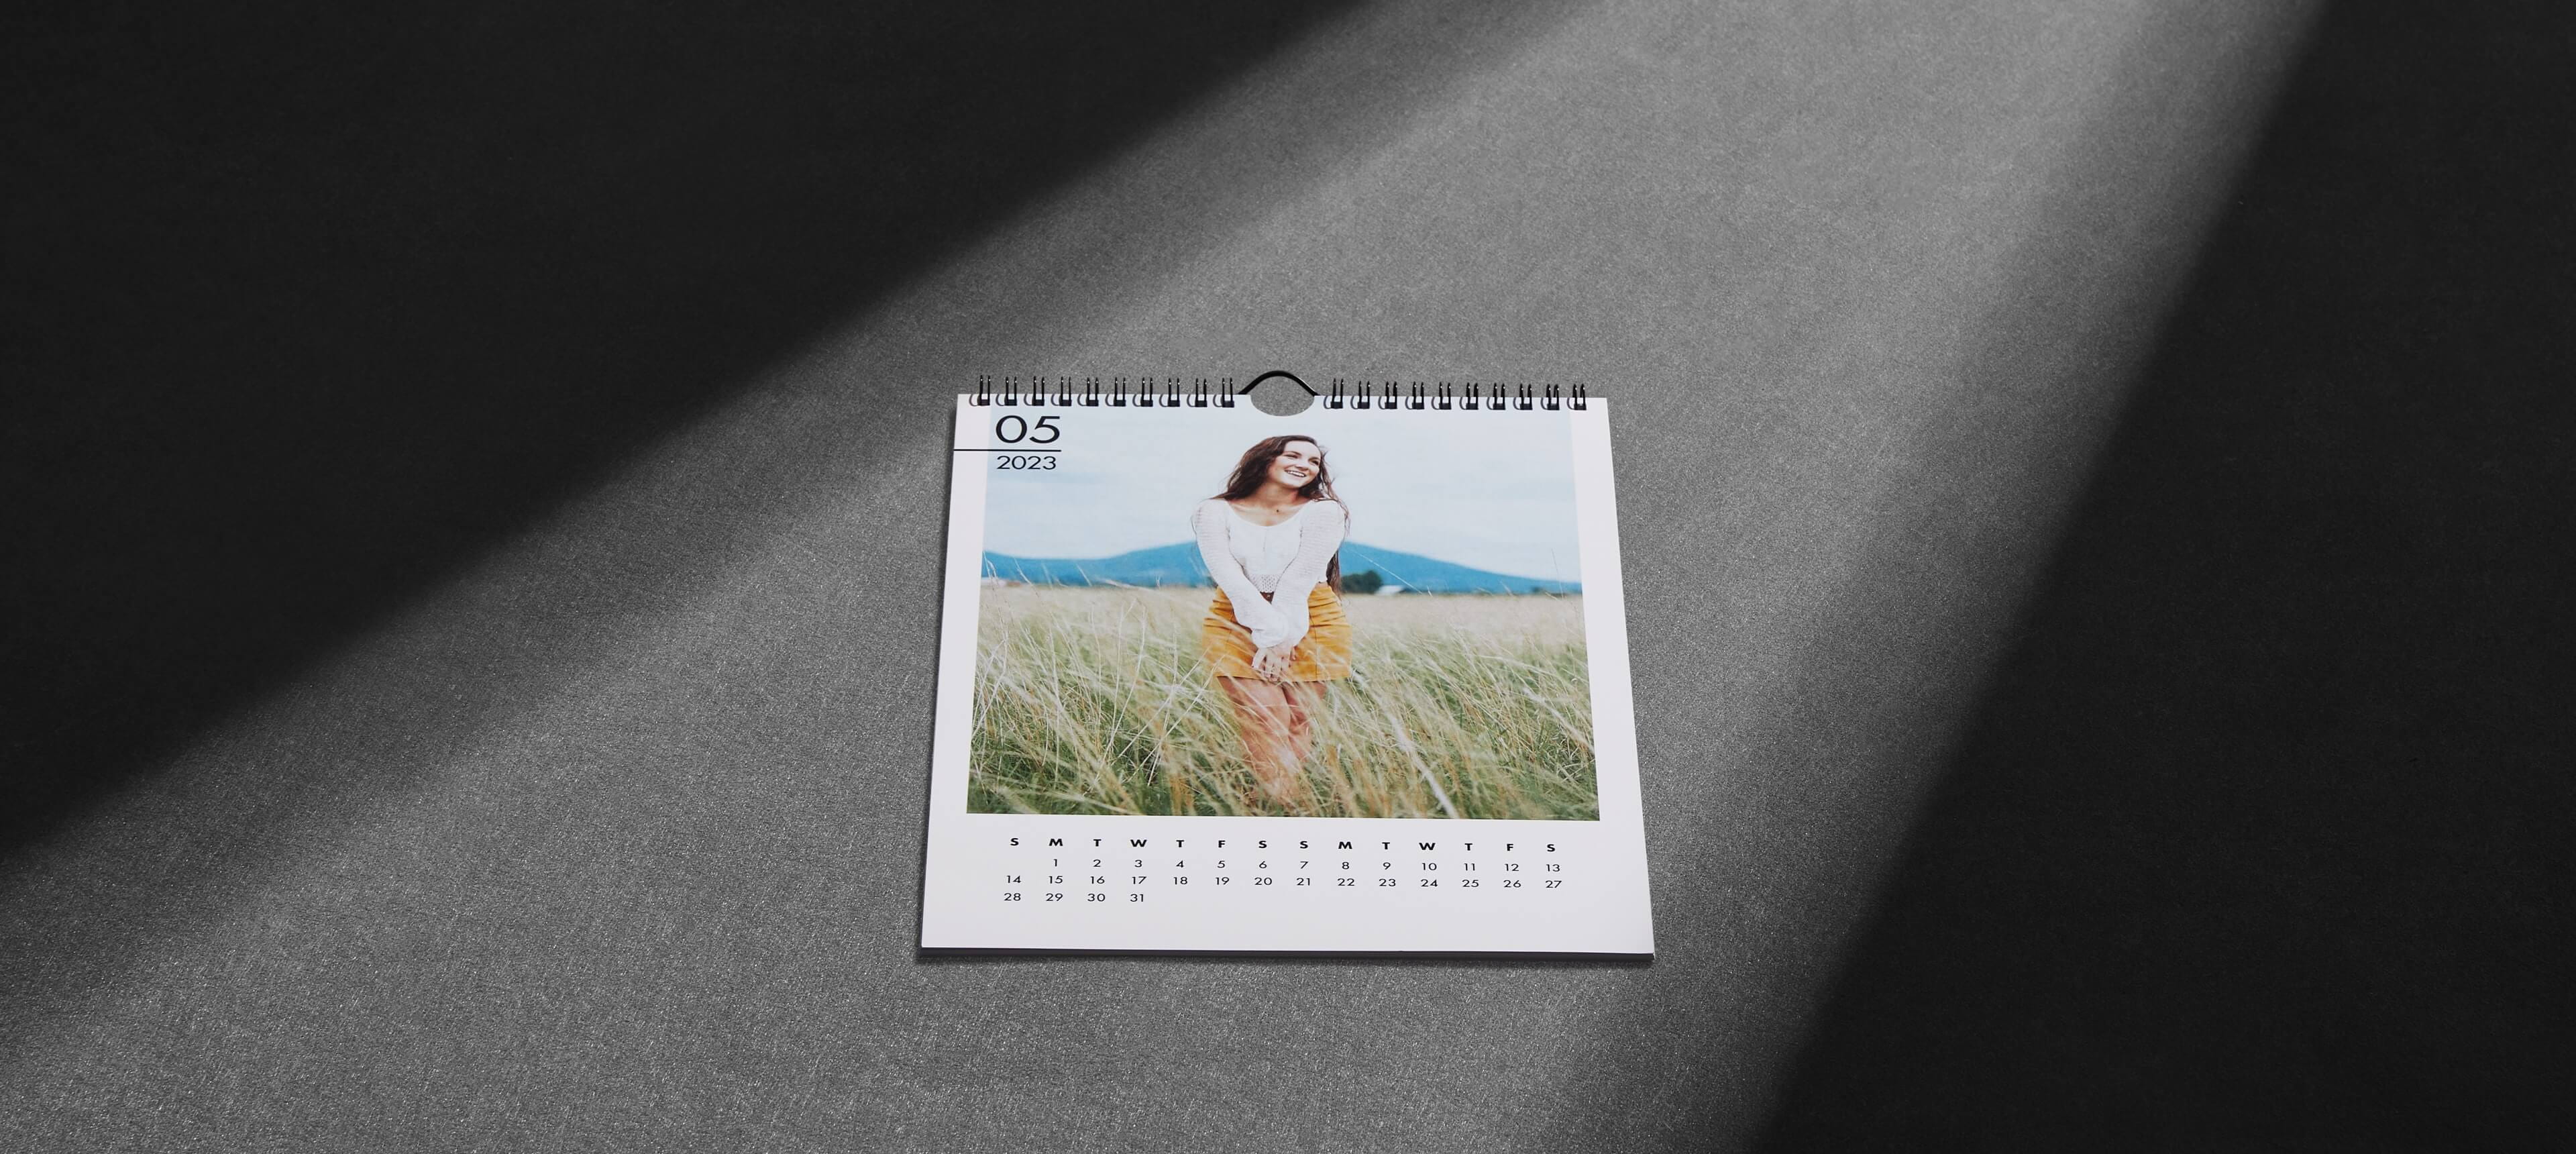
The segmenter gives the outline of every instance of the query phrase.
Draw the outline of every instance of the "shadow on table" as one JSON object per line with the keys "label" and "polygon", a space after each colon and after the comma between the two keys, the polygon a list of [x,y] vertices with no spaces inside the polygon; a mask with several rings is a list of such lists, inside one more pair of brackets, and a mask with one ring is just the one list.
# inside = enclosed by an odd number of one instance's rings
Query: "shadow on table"
{"label": "shadow on table", "polygon": [[814,5],[721,14],[602,5],[339,6],[128,16],[104,10],[12,42],[14,174],[7,207],[13,363],[0,453],[12,510],[6,653],[23,680],[11,703],[0,853],[12,852],[150,764],[158,752],[247,702],[729,393],[813,336],[1342,8],[1327,1],[1250,9],[1180,4],[1098,7]]}
{"label": "shadow on table", "polygon": [[1761,1145],[1774,1150],[2499,1147],[2549,1113],[2568,1132],[2555,1049],[2572,1001],[2549,932],[2565,922],[2570,571],[2564,546],[2576,364],[2563,330],[2576,309],[2576,210],[2554,126],[2576,109],[2560,59],[2576,25],[2563,9],[2478,10],[2339,3],[2325,12],[2193,275],[1949,768],[1933,790],[1793,1069]]}

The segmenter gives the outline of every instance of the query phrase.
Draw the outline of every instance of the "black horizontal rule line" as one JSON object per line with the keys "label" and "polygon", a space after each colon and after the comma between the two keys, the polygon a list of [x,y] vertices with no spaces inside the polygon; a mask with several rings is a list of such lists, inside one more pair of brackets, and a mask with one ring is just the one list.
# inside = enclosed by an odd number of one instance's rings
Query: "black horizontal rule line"
{"label": "black horizontal rule line", "polygon": [[1030,448],[1004,447],[1002,448],[958,448],[951,450],[955,452],[972,452],[976,451],[991,452],[1026,453],[1051,453],[1064,451],[1059,449],[1043,448]]}

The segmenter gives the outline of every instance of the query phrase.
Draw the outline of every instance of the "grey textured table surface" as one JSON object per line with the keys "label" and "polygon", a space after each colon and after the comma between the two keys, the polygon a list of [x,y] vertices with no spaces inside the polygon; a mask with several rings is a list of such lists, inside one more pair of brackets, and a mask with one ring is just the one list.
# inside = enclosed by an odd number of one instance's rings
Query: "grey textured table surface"
{"label": "grey textured table surface", "polygon": [[[973,49],[900,100],[808,46],[871,33],[835,14],[645,20],[551,81],[566,34],[499,21],[517,56],[456,30],[381,28],[387,53],[315,53],[324,103],[261,108],[281,147],[392,133],[342,168],[271,156],[291,188],[183,222],[314,247],[286,266],[197,240],[215,271],[136,306],[213,317],[91,348],[110,388],[202,361],[242,405],[275,373],[281,415],[231,418],[236,450],[176,449],[219,488],[284,453],[302,479],[237,483],[264,509],[136,528],[188,536],[204,653],[100,613],[109,660],[239,670],[239,689],[135,689],[134,710],[217,701],[137,742],[15,851],[1,899],[0,1146],[15,1150],[1611,1150],[1940,1144],[2181,1147],[2489,1133],[2545,1068],[2427,1074],[2409,1058],[2565,1005],[2515,948],[2406,951],[2409,939],[2479,941],[2537,918],[2528,829],[2487,820],[2485,770],[2412,795],[2359,771],[2335,794],[2315,757],[2418,756],[2483,721],[2530,722],[2505,698],[2348,681],[2377,658],[2281,588],[2391,572],[2394,598],[2471,588],[2347,544],[2415,524],[2501,599],[2452,623],[2489,637],[2551,579],[2453,517],[2524,466],[2378,484],[2338,462],[2406,462],[2404,429],[2460,430],[2390,394],[2261,391],[2395,360],[2382,382],[2530,352],[2500,327],[2410,337],[2341,283],[2469,284],[2441,252],[2488,260],[2564,210],[2481,193],[2475,170],[2519,155],[2484,137],[2455,186],[2284,160],[2263,141],[2437,139],[2556,90],[2509,54],[2494,85],[2391,121],[2364,86],[2510,44],[2496,28],[2407,28],[2302,4],[1981,1],[1965,4],[1415,4],[1311,11],[1214,33],[1162,16],[1143,45],[991,48],[971,20],[908,31]],[[1321,376],[1583,380],[1611,398],[1660,955],[1650,966],[1126,959],[923,961],[914,958],[949,396],[980,372],[1249,374],[1277,366]],[[1056,115],[1125,71],[1193,77],[1125,103],[1123,127],[1014,166],[1014,137],[957,118]],[[163,451],[98,434],[128,418],[108,406],[29,423],[104,509],[104,475]],[[113,667],[49,698],[28,727],[115,728]],[[2386,834],[2481,887],[2466,906],[2350,847]],[[2507,220],[2430,238],[2385,226],[2454,193]],[[2491,992],[2396,1013],[2443,972]],[[2464,752],[2518,769],[2541,747],[2500,740]],[[2462,411],[2564,427],[2480,393]],[[671,150],[715,174],[655,189]],[[653,129],[617,119],[630,67]],[[992,82],[1025,107],[943,105]],[[2356,835],[2290,833],[2320,804]],[[2301,300],[2357,309],[2339,330]]]}

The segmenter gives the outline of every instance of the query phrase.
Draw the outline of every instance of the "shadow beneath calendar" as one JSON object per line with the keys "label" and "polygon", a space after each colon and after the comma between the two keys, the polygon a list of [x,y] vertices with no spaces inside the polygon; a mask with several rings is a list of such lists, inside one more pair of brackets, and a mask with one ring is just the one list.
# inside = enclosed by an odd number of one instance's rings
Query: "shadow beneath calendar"
{"label": "shadow beneath calendar", "polygon": [[[1563,422],[1524,422],[1463,439],[1429,427],[1434,413],[1318,426],[1283,459],[1316,452],[1324,484],[1307,483],[1289,521],[1257,490],[1276,429],[1224,430],[1262,417],[1191,411],[1068,414],[1066,448],[1055,464],[1030,470],[998,456],[988,478],[968,808],[977,813],[1591,820],[1600,818],[1572,469]],[[1281,684],[1255,677],[1224,587],[1274,589],[1261,557],[1285,558],[1310,533],[1330,533],[1335,566],[1311,601],[1314,630],[1298,641]],[[1101,544],[1164,542],[1099,556]]]}

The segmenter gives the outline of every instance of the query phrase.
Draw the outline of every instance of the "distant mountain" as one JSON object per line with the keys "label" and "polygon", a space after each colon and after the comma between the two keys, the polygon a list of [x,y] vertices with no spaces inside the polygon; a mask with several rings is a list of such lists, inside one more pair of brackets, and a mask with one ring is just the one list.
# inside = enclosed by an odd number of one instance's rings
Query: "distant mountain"
{"label": "distant mountain", "polygon": [[[983,556],[983,575],[1030,583],[1064,585],[1207,586],[1212,584],[1194,543],[1185,542],[1096,559],[1033,559],[986,552]],[[1342,547],[1341,564],[1346,577],[1371,569],[1383,575],[1389,585],[1417,592],[1580,593],[1580,583],[1501,574],[1400,551],[1353,543]]]}

